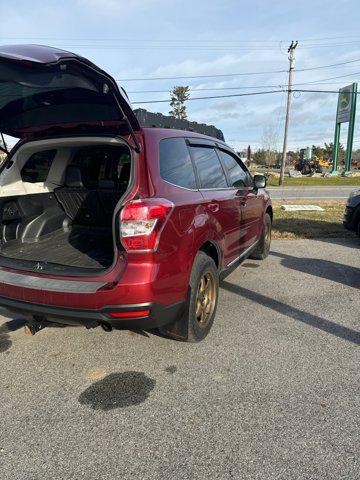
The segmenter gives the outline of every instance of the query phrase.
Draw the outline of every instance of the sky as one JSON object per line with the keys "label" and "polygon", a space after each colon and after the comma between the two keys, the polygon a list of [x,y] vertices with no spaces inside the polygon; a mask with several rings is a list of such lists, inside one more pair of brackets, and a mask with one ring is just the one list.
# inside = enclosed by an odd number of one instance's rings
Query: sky
{"label": "sky", "polygon": [[[145,103],[152,100],[168,100],[171,87],[187,84],[191,89],[191,98],[209,96],[224,96],[219,98],[188,101],[187,108],[189,119],[214,125],[222,130],[228,143],[238,151],[250,144],[254,150],[264,145],[264,132],[270,131],[277,149],[282,150],[286,104],[286,94],[282,92],[261,95],[241,96],[225,96],[281,89],[287,82],[288,57],[287,50],[290,40],[298,40],[293,84],[306,83],[293,88],[336,91],[341,87],[360,80],[360,3],[356,0],[284,2],[286,1],[186,0],[46,0],[0,0],[1,21],[0,44],[31,43],[55,46],[85,56],[111,74],[128,93],[133,106],[167,114],[170,108],[168,103]],[[337,101],[337,93],[316,93],[294,92],[292,98],[292,115],[289,133],[289,148],[293,149],[333,141]],[[355,131],[355,148],[360,148],[360,110],[359,106]],[[178,77],[204,76],[202,78],[149,80],[149,78]],[[353,61],[344,65],[300,71],[304,69]],[[345,144],[347,127],[343,124],[341,139]]]}

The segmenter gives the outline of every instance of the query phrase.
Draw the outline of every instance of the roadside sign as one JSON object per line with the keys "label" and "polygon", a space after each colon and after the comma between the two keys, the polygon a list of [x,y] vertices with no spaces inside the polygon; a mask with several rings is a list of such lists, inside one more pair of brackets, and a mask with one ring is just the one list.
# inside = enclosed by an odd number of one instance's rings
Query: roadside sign
{"label": "roadside sign", "polygon": [[346,174],[351,173],[351,159],[353,143],[356,108],[357,94],[357,83],[352,84],[340,89],[338,99],[335,131],[333,152],[332,156],[333,166],[331,174],[338,174],[338,159],[340,136],[341,123],[349,123],[348,131],[344,173]]}
{"label": "roadside sign", "polygon": [[349,122],[351,115],[352,104],[354,100],[354,84],[341,88],[339,91],[337,110],[337,114],[336,123],[342,123]]}

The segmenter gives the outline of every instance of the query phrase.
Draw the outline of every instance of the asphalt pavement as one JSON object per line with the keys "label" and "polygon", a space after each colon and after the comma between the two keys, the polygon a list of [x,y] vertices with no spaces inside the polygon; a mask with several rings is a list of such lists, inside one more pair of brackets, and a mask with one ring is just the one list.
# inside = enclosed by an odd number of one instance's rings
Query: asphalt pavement
{"label": "asphalt pavement", "polygon": [[340,200],[347,199],[349,195],[352,191],[360,188],[355,186],[320,186],[316,187],[302,186],[292,186],[288,187],[269,187],[267,188],[273,200],[282,200],[286,201],[293,200]]}
{"label": "asphalt pavement", "polygon": [[2,480],[133,479],[265,479],[334,479],[359,480],[360,426],[359,364],[360,358],[360,259],[359,240],[351,239],[274,241],[271,256],[263,262],[248,260],[223,282],[217,317],[212,332],[201,344],[185,344],[143,332],[88,330],[80,328],[47,328],[32,337],[24,336],[21,318],[1,316],[0,323],[0,474]]}

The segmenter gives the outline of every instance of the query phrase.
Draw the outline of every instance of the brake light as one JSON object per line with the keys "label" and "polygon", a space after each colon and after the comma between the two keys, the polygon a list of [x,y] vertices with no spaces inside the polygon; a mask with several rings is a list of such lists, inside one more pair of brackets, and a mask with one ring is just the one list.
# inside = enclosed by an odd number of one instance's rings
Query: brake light
{"label": "brake light", "polygon": [[129,251],[153,251],[157,248],[161,232],[174,206],[169,200],[160,198],[154,199],[144,199],[132,201],[125,205],[121,212],[120,223],[120,235],[122,243],[125,249]]}

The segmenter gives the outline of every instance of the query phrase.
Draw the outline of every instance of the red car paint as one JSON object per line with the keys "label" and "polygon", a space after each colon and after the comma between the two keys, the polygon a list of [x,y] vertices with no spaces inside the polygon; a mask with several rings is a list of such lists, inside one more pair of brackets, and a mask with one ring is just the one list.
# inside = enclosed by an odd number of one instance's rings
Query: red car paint
{"label": "red car paint", "polygon": [[[246,206],[235,189],[191,191],[168,183],[159,176],[159,141],[169,137],[200,137],[191,133],[166,129],[144,128],[140,137],[143,147],[142,152],[135,155],[138,173],[137,179],[128,201],[135,197],[142,198],[164,198],[174,203],[174,208],[163,229],[157,250],[153,252],[145,253],[121,251],[115,267],[100,279],[107,283],[94,294],[65,293],[33,289],[0,284],[0,296],[41,304],[79,309],[99,309],[106,306],[133,305],[155,302],[164,306],[169,306],[186,299],[192,265],[196,254],[206,242],[211,241],[217,246],[220,253],[220,261],[219,270],[223,270],[260,236],[265,212],[270,208],[270,199],[265,190],[256,192],[250,188],[246,190]],[[86,278],[81,281],[98,282],[100,277]],[[52,276],[31,273],[31,275],[49,278],[60,278]],[[218,209],[214,211],[210,205],[218,203]],[[66,280],[75,281],[74,277],[60,277]],[[239,236],[240,242],[234,241]]]}
{"label": "red car paint", "polygon": [[[165,212],[167,216],[160,229],[151,251],[133,251],[125,241],[119,249],[116,264],[100,276],[63,277],[32,272],[13,270],[2,266],[1,271],[47,281],[54,279],[68,282],[66,292],[61,289],[32,288],[14,284],[0,283],[0,306],[29,315],[63,323],[79,323],[89,326],[108,323],[113,325],[151,327],[169,322],[174,315],[178,315],[188,296],[190,274],[196,254],[205,246],[210,245],[220,273],[225,273],[234,265],[240,263],[261,235],[265,212],[272,214],[270,199],[265,189],[257,189],[253,186],[237,188],[189,189],[169,183],[161,178],[159,162],[159,145],[161,140],[177,137],[210,142],[220,148],[228,149],[224,142],[192,132],[157,128],[141,128],[124,93],[110,76],[86,60],[73,54],[48,47],[16,45],[0,49],[0,61],[14,69],[17,73],[27,75],[33,71],[41,73],[44,69],[60,81],[59,69],[79,76],[78,89],[85,91],[84,82],[91,82],[92,91],[104,89],[103,94],[97,93],[94,102],[104,101],[109,91],[116,99],[120,121],[113,121],[111,115],[107,118],[98,118],[94,109],[94,117],[85,121],[78,120],[74,109],[65,112],[58,124],[35,124],[30,126],[11,122],[11,113],[15,116],[28,112],[18,111],[19,104],[11,110],[11,103],[4,114],[0,109],[0,126],[3,132],[17,136],[25,141],[51,134],[73,135],[78,132],[99,135],[117,132],[135,147],[133,153],[133,167],[136,173],[132,189],[127,196],[124,207],[131,201],[144,199],[147,203],[166,201],[166,207],[160,206],[155,215]],[[96,286],[94,293],[79,293],[77,286],[81,282]],[[132,220],[133,213],[124,220]],[[84,125],[88,125],[88,132],[84,130]],[[116,215],[122,216],[121,208]]]}

